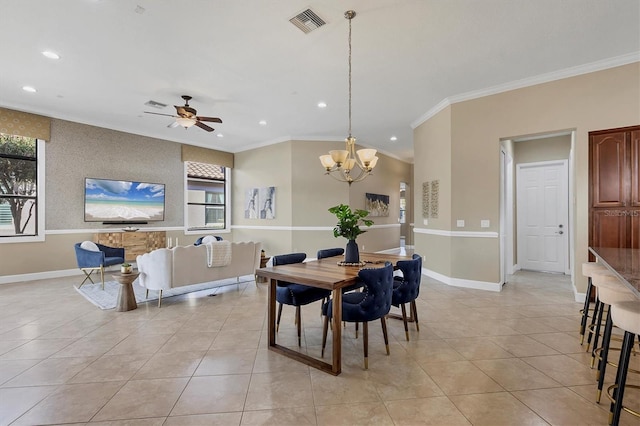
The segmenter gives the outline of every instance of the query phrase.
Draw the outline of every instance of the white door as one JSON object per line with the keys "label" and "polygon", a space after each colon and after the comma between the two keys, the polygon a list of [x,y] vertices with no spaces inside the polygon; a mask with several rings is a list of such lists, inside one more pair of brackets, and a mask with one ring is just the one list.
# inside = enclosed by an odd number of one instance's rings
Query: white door
{"label": "white door", "polygon": [[567,160],[520,164],[517,167],[517,204],[518,238],[518,263],[521,269],[540,271],[564,273],[568,255],[568,181]]}

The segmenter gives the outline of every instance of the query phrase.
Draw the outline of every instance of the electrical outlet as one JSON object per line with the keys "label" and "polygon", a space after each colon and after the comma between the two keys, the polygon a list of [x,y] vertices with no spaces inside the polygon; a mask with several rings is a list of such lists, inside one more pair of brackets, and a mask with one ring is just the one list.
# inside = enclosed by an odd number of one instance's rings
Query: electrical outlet
{"label": "electrical outlet", "polygon": [[365,247],[363,243],[361,250],[364,251],[365,251]]}
{"label": "electrical outlet", "polygon": [[489,228],[490,226],[490,220],[481,220],[480,226],[482,227],[480,228]]}
{"label": "electrical outlet", "polygon": [[428,225],[428,219],[424,219],[423,222],[424,225]]}
{"label": "electrical outlet", "polygon": [[465,221],[463,220],[457,220],[457,227],[459,228],[463,228],[465,225]]}

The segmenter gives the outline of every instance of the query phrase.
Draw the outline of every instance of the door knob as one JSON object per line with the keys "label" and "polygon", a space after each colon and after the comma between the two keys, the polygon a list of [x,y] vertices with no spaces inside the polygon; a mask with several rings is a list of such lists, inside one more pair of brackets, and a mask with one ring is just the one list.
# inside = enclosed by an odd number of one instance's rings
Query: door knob
{"label": "door knob", "polygon": [[563,228],[563,225],[561,224],[558,225],[559,228]]}
{"label": "door knob", "polygon": [[558,234],[562,235],[563,233],[563,231],[561,230],[557,232],[559,233]]}

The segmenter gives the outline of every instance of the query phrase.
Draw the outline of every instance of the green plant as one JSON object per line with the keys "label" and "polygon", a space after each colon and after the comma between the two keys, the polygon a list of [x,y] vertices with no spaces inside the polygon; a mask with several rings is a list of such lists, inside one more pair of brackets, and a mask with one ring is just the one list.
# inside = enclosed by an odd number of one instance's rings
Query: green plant
{"label": "green plant", "polygon": [[352,211],[348,205],[340,204],[340,205],[329,208],[328,211],[336,215],[338,221],[337,225],[333,228],[334,237],[342,236],[348,240],[355,240],[357,236],[367,231],[360,229],[360,224],[367,226],[371,226],[374,222],[371,220],[364,218],[369,215],[368,211],[359,209]]}
{"label": "green plant", "polygon": [[121,266],[127,268],[125,267],[129,267],[133,266],[129,263],[125,263],[121,264]]}

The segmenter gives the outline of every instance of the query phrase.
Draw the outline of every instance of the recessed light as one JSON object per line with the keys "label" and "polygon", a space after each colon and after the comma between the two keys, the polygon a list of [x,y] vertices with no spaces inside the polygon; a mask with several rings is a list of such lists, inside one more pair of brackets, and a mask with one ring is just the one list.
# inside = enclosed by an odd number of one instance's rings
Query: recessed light
{"label": "recessed light", "polygon": [[316,105],[320,108],[326,108],[327,106],[328,105],[324,102],[320,102]]}
{"label": "recessed light", "polygon": [[45,51],[41,52],[43,56],[47,57],[47,58],[56,60],[60,59],[60,57],[57,53],[50,51]]}
{"label": "recessed light", "polygon": [[219,133],[218,132],[216,136],[219,138],[223,138],[225,136],[223,134]]}
{"label": "recessed light", "polygon": [[391,136],[390,139],[390,141],[397,141],[397,137],[395,136]]}
{"label": "recessed light", "polygon": [[265,120],[261,120],[260,122],[259,120],[259,125],[264,126],[265,126],[267,125],[267,121]]}
{"label": "recessed light", "polygon": [[22,89],[27,92],[34,93],[37,91],[34,87],[28,86],[23,86]]}

